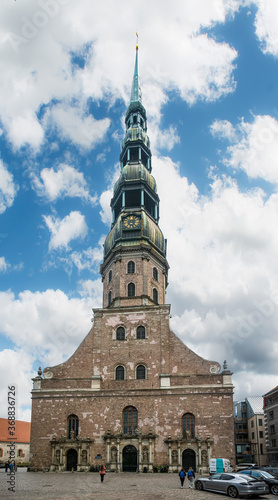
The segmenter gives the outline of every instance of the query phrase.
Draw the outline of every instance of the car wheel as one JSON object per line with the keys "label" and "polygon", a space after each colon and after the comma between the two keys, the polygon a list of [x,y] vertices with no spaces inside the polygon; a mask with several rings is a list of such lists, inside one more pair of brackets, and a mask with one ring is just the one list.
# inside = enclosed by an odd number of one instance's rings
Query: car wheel
{"label": "car wheel", "polygon": [[227,491],[228,496],[234,498],[236,498],[238,496],[238,492],[236,487],[232,486],[230,486]]}
{"label": "car wheel", "polygon": [[278,486],[276,485],[272,485],[270,488],[271,493],[275,495],[277,495],[278,493]]}
{"label": "car wheel", "polygon": [[202,482],[197,480],[195,484],[195,488],[200,491],[203,490],[203,484],[201,483]]}

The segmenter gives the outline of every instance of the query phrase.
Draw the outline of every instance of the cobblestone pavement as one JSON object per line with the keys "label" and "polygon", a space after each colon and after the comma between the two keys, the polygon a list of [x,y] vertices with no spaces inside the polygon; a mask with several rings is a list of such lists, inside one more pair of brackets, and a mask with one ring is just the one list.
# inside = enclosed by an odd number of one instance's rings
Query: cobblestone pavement
{"label": "cobblestone pavement", "polygon": [[[9,485],[7,482],[8,477],[4,469],[0,469],[0,500],[6,500],[10,499],[19,500],[89,500],[138,500],[139,496],[147,500],[182,500],[186,499],[205,500],[221,500],[221,498],[229,498],[224,495],[198,491],[194,489],[192,490],[188,488],[188,481],[186,480],[184,489],[181,489],[179,479],[177,474],[163,474],[107,473],[103,483],[100,483],[100,478],[98,473],[73,473],[69,472],[59,473],[27,473],[25,469],[18,469],[15,475],[15,483],[16,481],[15,493],[8,490]],[[260,498],[271,499],[278,498],[272,495],[260,496]]]}

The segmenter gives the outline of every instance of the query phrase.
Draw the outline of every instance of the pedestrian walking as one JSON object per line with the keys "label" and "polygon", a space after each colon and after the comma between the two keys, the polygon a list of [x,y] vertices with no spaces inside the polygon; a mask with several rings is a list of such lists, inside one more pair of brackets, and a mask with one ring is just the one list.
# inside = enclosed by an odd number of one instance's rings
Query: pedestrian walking
{"label": "pedestrian walking", "polygon": [[5,472],[8,472],[9,466],[9,462],[10,461],[6,460],[5,465]]}
{"label": "pedestrian walking", "polygon": [[101,465],[100,472],[100,477],[102,483],[104,480],[105,471],[106,469],[104,465]]}
{"label": "pedestrian walking", "polygon": [[188,471],[188,474],[187,474],[189,482],[189,488],[193,488],[194,481],[195,475],[195,473],[191,466]]}
{"label": "pedestrian walking", "polygon": [[180,480],[181,484],[181,488],[183,488],[184,482],[186,475],[184,470],[183,467],[179,473]]}

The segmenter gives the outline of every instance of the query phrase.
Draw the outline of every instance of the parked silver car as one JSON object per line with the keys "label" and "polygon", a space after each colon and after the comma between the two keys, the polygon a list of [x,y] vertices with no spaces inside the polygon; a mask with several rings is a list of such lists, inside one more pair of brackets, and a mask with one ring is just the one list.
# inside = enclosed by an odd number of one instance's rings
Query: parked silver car
{"label": "parked silver car", "polygon": [[270,493],[266,482],[258,480],[247,475],[242,475],[239,473],[218,473],[208,477],[198,478],[195,482],[195,488],[198,490],[204,490],[226,494],[230,497],[235,498],[239,496],[247,496],[252,495],[253,497]]}
{"label": "parked silver car", "polygon": [[245,474],[263,481],[267,484],[271,493],[275,495],[278,495],[278,479],[268,472],[263,470],[255,469],[248,469],[250,470],[245,470],[241,471],[241,474]]}

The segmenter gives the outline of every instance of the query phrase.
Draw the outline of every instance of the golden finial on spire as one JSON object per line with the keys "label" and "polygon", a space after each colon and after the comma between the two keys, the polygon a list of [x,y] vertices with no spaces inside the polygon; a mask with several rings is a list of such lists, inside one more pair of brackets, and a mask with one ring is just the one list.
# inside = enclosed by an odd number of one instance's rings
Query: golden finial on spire
{"label": "golden finial on spire", "polygon": [[137,51],[139,47],[138,44],[139,36],[137,32],[136,33],[136,49]]}

